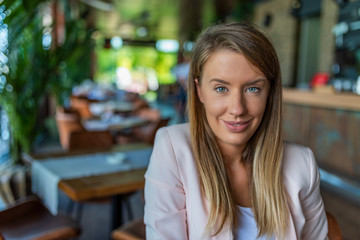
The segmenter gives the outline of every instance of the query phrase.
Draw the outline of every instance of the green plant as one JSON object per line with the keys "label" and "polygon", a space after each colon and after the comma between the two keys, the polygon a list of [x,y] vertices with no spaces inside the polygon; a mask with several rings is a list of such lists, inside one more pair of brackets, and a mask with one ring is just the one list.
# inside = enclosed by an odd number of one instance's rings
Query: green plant
{"label": "green plant", "polygon": [[[89,62],[89,47],[91,42],[89,33],[83,23],[83,25],[70,15],[65,16],[65,22],[66,38],[62,45],[49,48],[44,47],[43,40],[45,28],[42,23],[42,8],[49,0],[4,0],[1,7],[2,13],[6,15],[4,22],[7,26],[8,32],[7,59],[7,63],[1,62],[2,69],[8,69],[3,65],[7,65],[9,71],[2,71],[2,75],[6,77],[6,82],[0,86],[0,104],[5,110],[9,118],[11,134],[12,134],[11,150],[13,163],[21,163],[21,155],[22,151],[29,152],[32,150],[33,143],[43,128],[43,123],[44,119],[40,119],[39,112],[40,106],[47,95],[52,94],[55,96],[59,104],[63,103],[66,96],[70,95],[72,86],[82,80],[89,75],[89,67],[80,68],[81,66]],[[59,1],[66,7],[68,3],[68,0]]]}
{"label": "green plant", "polygon": [[73,87],[85,79],[91,78],[91,68],[92,50],[94,47],[94,43],[91,36],[94,30],[87,27],[83,19],[75,18],[71,18],[68,16],[66,23],[65,21],[66,36],[64,43],[53,51],[51,58],[52,64],[56,65],[57,69],[51,77],[50,90],[54,95],[59,105],[65,105],[70,96]]}
{"label": "green plant", "polygon": [[134,73],[140,68],[150,68],[155,70],[159,84],[171,84],[175,82],[175,77],[170,70],[176,65],[177,57],[177,53],[166,53],[157,51],[155,47],[126,46],[124,46],[118,50],[109,49],[105,49],[101,46],[98,46],[97,50],[97,57],[98,61],[97,72],[95,76],[99,82],[115,82],[115,76],[116,68],[121,67],[125,67],[129,69]]}

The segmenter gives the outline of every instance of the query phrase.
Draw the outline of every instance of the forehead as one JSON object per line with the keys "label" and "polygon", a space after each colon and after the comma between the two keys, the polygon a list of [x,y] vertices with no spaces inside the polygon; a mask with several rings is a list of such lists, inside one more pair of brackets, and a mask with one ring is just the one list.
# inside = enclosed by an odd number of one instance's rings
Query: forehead
{"label": "forehead", "polygon": [[249,62],[243,54],[227,50],[221,50],[215,52],[208,58],[203,67],[202,78],[219,78],[226,81],[229,80],[233,80],[237,79],[245,81],[255,80],[258,78],[265,78],[264,74],[255,66]]}

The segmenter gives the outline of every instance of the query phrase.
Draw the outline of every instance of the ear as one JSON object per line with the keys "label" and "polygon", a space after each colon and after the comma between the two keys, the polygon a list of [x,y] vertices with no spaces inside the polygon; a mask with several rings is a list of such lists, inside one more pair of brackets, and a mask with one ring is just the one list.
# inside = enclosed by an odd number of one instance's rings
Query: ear
{"label": "ear", "polygon": [[201,91],[200,87],[201,89],[198,79],[195,79],[195,84],[198,97],[201,103],[202,102],[203,104],[203,97]]}

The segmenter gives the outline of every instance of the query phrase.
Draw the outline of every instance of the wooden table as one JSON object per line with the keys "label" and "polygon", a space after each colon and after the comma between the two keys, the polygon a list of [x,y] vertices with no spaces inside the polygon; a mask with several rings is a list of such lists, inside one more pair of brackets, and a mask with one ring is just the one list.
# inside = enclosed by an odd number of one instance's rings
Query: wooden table
{"label": "wooden table", "polygon": [[122,210],[123,196],[127,194],[144,188],[145,182],[144,175],[147,169],[138,169],[125,172],[120,172],[95,176],[63,180],[59,181],[59,189],[63,191],[69,198],[76,202],[82,202],[95,199],[108,197],[112,197],[112,217],[111,230],[123,225],[122,216]]}
{"label": "wooden table", "polygon": [[[146,171],[146,168],[133,168],[135,169],[108,173],[83,177],[68,178],[60,179],[57,185],[59,189],[65,193],[69,198],[75,202],[81,203],[87,201],[110,197],[112,198],[112,214],[113,212],[111,228],[112,229],[119,227],[122,223],[122,208],[123,196],[128,194],[137,190],[143,189],[145,182],[144,175]],[[115,147],[109,152],[133,152],[137,150],[143,150],[147,149],[151,150],[151,145],[143,143],[134,143]],[[80,153],[76,152],[75,153],[59,154],[51,157],[76,156],[80,156],[85,154],[89,154],[89,152],[84,152]],[[42,160],[47,160],[51,156],[47,156]],[[42,161],[38,157],[37,161]],[[55,161],[61,161],[60,159]]]}
{"label": "wooden table", "polygon": [[146,169],[138,169],[125,172],[120,172],[102,175],[70,179],[61,180],[59,183],[59,188],[70,198],[74,201],[80,202],[98,198],[110,197],[111,196],[128,193],[134,191],[144,188],[145,181],[144,176]]}

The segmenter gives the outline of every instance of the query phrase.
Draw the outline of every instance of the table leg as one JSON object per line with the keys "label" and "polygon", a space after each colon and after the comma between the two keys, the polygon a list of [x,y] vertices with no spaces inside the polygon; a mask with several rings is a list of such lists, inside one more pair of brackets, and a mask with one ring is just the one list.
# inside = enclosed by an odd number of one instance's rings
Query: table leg
{"label": "table leg", "polygon": [[123,197],[120,193],[120,195],[116,195],[112,197],[112,204],[111,215],[112,219],[111,226],[111,230],[115,229],[122,225],[123,223],[123,211],[122,207]]}

